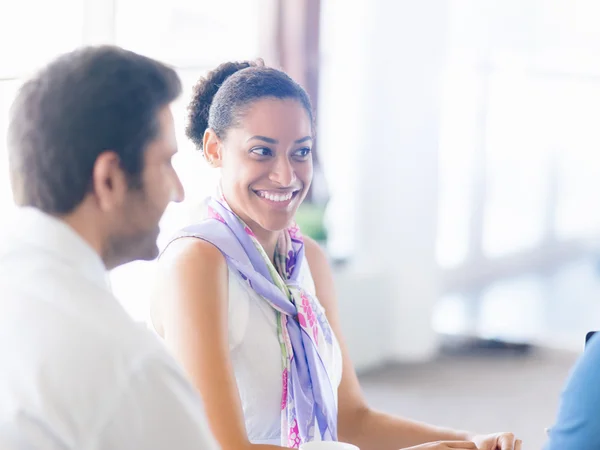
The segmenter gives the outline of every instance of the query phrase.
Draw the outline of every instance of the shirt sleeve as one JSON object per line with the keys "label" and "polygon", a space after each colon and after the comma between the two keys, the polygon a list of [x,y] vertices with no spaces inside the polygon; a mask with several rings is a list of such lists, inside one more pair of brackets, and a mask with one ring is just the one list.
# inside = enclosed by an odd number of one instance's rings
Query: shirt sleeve
{"label": "shirt sleeve", "polygon": [[72,448],[58,436],[46,422],[34,416],[22,411],[18,415],[9,422],[5,422],[0,425],[0,450],[33,450],[37,449],[54,450],[69,450]]}
{"label": "shirt sleeve", "polygon": [[600,403],[600,336],[596,335],[590,341],[585,351],[572,371],[562,394],[556,423],[552,426],[546,450],[557,450],[572,449],[583,450],[600,449],[600,414],[598,410]]}
{"label": "shirt sleeve", "polygon": [[180,449],[185,450],[215,450],[219,448],[209,429],[200,397],[173,362],[159,359],[147,359],[135,370],[122,394],[118,396],[115,407],[107,412],[106,419],[94,439],[87,448],[98,450],[118,449],[129,450],[137,448],[148,450]]}

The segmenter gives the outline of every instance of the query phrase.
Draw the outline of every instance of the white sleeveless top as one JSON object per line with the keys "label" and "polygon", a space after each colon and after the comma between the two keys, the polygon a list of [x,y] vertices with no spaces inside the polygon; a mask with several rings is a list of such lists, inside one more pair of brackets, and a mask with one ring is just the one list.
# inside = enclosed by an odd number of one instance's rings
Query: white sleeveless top
{"label": "white sleeveless top", "polygon": [[[281,441],[281,404],[283,392],[282,383],[282,356],[277,331],[276,311],[267,302],[248,286],[236,272],[229,271],[229,345],[231,358],[243,409],[248,437],[252,443],[271,444],[279,445]],[[337,406],[337,391],[342,375],[342,358],[339,344],[334,336],[334,357],[328,371],[336,382],[334,395]],[[315,286],[306,259],[300,271],[298,282],[315,297]]]}

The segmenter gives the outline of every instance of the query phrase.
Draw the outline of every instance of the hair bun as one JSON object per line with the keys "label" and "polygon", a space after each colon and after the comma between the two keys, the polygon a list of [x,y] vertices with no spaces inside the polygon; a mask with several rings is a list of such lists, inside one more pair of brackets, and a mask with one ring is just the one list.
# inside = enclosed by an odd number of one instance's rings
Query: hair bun
{"label": "hair bun", "polygon": [[186,128],[186,134],[188,138],[192,140],[198,150],[202,151],[204,133],[208,127],[210,107],[217,92],[226,79],[235,73],[246,68],[264,65],[261,60],[256,61],[230,62],[223,63],[203,77],[197,82],[193,89],[192,98],[188,106],[188,122]]}

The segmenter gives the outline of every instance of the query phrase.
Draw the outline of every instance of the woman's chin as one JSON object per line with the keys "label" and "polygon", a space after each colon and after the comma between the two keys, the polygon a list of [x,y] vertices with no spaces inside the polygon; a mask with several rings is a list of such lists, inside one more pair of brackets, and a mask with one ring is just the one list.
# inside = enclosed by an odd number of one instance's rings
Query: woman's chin
{"label": "woman's chin", "polygon": [[286,215],[286,217],[277,218],[271,217],[265,220],[258,221],[257,223],[265,230],[271,232],[278,232],[288,228],[292,224],[294,215]]}

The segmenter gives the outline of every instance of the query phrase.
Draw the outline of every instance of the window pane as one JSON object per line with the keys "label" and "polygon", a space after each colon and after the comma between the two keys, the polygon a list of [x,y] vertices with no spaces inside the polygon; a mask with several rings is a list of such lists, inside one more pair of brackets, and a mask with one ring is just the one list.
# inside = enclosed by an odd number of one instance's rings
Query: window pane
{"label": "window pane", "polygon": [[482,74],[465,67],[449,67],[444,76],[444,94],[442,106],[439,164],[439,191],[437,253],[439,265],[447,267],[459,265],[465,260],[469,249],[470,221],[472,212],[472,202],[476,167],[474,167],[477,152],[481,151],[481,132],[479,119],[482,101],[481,88]]}
{"label": "window pane", "polygon": [[[352,257],[355,250],[356,232],[354,222],[348,217],[355,217],[359,174],[358,168],[364,129],[363,110],[364,101],[356,88],[364,83],[366,67],[355,62],[358,54],[363,54],[365,44],[361,34],[355,31],[361,24],[364,19],[364,2],[357,2],[349,9],[345,3],[334,0],[323,0],[321,14],[319,101],[317,120],[317,141],[319,158],[326,180],[330,200],[327,205],[324,221],[327,229],[327,252],[333,259],[343,260]],[[358,95],[347,95],[354,91]]]}
{"label": "window pane", "polygon": [[0,78],[9,78],[22,76],[31,72],[59,54],[69,51],[82,44],[83,32],[83,0],[20,0],[16,1],[3,2],[0,8],[0,61]]}
{"label": "window pane", "polygon": [[557,114],[561,115],[561,134],[555,139],[558,143],[559,181],[560,190],[558,202],[556,229],[559,238],[576,238],[598,233],[600,229],[600,209],[598,205],[598,194],[600,190],[600,137],[600,82],[593,79],[574,79],[561,82],[561,87],[554,90],[561,94],[561,103],[556,105]]}
{"label": "window pane", "polygon": [[548,187],[549,145],[547,131],[553,127],[552,109],[548,108],[551,98],[546,87],[524,75],[506,73],[497,73],[491,77],[489,107],[486,134],[486,154],[487,192],[483,236],[483,249],[485,254],[494,257],[537,246],[544,239]]}
{"label": "window pane", "polygon": [[549,207],[547,195],[551,192],[550,176],[553,170],[557,177],[558,198],[554,228],[558,239],[577,238],[596,232],[600,226],[600,209],[594,207],[600,187],[600,179],[597,175],[600,167],[600,132],[597,126],[600,120],[600,84],[595,77],[543,74],[517,76],[504,73],[494,77],[487,136],[488,180],[488,206],[485,217],[484,249],[491,257],[538,245],[553,226],[545,223]]}
{"label": "window pane", "polygon": [[259,56],[259,13],[264,11],[261,0],[220,0],[216,2],[207,0],[173,0],[169,2],[162,0],[117,0],[116,17],[116,44],[170,63],[179,67],[211,67],[227,60],[250,59]]}

